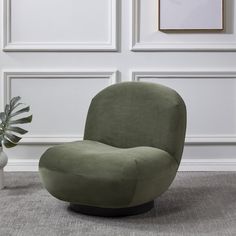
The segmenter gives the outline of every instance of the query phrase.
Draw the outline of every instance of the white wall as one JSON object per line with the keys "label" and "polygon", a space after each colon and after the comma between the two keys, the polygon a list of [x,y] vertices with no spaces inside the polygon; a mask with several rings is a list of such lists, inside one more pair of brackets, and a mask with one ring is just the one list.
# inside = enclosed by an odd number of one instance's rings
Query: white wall
{"label": "white wall", "polygon": [[9,160],[7,170],[36,170],[39,157],[47,147],[54,144],[73,140],[82,139],[85,118],[90,100],[100,90],[113,83],[132,80],[158,82],[167,85],[175,89],[182,95],[186,102],[188,110],[188,125],[186,143],[181,170],[236,170],[236,61],[235,0],[225,0],[225,22],[226,28],[224,32],[210,33],[165,33],[157,31],[158,17],[157,0],[21,0],[0,0],[4,2],[0,7],[0,21],[2,35],[1,40],[2,49],[0,53],[1,87],[1,106],[13,96],[20,95],[25,102],[31,105],[34,118],[32,124],[26,126],[30,131],[16,148],[8,150]]}

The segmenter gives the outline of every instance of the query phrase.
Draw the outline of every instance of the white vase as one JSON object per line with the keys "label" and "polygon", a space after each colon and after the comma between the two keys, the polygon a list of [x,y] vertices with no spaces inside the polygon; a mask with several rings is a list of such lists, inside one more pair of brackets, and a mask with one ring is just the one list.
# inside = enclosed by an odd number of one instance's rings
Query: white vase
{"label": "white vase", "polygon": [[5,187],[4,180],[4,168],[6,165],[8,161],[8,160],[7,156],[3,150],[2,146],[1,148],[0,146],[0,189],[3,189]]}

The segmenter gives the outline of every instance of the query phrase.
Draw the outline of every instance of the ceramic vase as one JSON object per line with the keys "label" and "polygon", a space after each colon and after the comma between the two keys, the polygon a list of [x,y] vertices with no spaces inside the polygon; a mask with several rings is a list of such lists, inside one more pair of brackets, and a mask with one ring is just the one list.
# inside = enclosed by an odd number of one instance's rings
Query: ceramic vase
{"label": "ceramic vase", "polygon": [[8,161],[8,159],[6,153],[4,152],[2,147],[0,147],[0,189],[3,189],[5,187],[4,180],[4,168],[6,165]]}

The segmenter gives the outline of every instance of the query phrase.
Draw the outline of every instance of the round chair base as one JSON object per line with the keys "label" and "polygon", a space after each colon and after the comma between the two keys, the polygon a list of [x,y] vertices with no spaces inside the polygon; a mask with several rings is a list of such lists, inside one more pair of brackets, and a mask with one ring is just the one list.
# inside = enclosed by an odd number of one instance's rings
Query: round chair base
{"label": "round chair base", "polygon": [[98,216],[107,217],[118,217],[134,215],[144,213],[152,209],[154,205],[154,201],[150,201],[150,202],[140,205],[131,207],[123,208],[106,208],[94,207],[85,205],[81,205],[72,203],[71,202],[69,208],[74,211],[80,213],[88,215]]}

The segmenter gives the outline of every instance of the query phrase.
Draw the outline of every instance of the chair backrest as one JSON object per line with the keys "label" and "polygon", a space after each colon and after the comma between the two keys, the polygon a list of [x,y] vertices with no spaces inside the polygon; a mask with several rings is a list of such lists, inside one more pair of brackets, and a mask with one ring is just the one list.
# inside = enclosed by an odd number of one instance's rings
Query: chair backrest
{"label": "chair backrest", "polygon": [[135,82],[123,82],[106,88],[100,92],[93,98],[89,108],[85,129],[84,139],[97,141],[120,148],[127,148],[141,146],[146,146],[155,147],[166,151],[173,156],[178,163],[180,162],[183,150],[186,126],[186,107],[180,95],[175,91],[167,87],[153,83]]}

